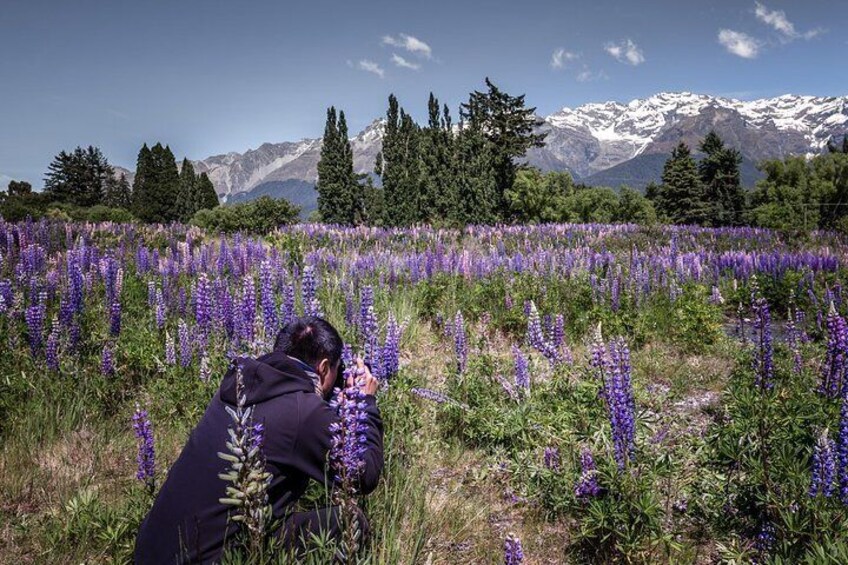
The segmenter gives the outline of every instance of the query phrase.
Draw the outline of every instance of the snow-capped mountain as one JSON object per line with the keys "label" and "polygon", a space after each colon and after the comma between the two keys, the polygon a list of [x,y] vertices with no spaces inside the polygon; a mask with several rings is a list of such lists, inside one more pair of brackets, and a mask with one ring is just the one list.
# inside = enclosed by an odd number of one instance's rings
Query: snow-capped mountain
{"label": "snow-capped mountain", "polygon": [[666,153],[682,139],[694,146],[710,129],[715,129],[728,144],[739,147],[748,158],[755,160],[778,157],[788,154],[821,153],[831,136],[839,137],[848,131],[848,97],[822,97],[786,95],[775,98],[745,101],[683,92],[679,93],[661,93],[645,99],[637,99],[625,104],[614,102],[585,104],[576,108],[565,108],[545,118],[543,129],[549,131],[546,147],[530,156],[530,161],[558,161],[581,177],[605,170],[643,154]]}
{"label": "snow-capped mountain", "polygon": [[[565,108],[542,119],[540,130],[547,132],[546,146],[528,153],[528,162],[545,170],[569,170],[574,176],[591,182],[606,172],[616,172],[604,180],[614,179],[640,186],[656,175],[665,155],[682,139],[694,148],[709,130],[715,129],[727,144],[740,148],[751,169],[756,161],[792,154],[814,154],[823,151],[828,140],[848,133],[848,97],[822,97],[786,95],[775,98],[746,101],[684,92],[659,94],[627,103],[611,102],[586,104],[575,108]],[[247,192],[268,193],[270,184],[297,181],[298,190],[317,179],[317,163],[320,156],[321,138],[293,142],[267,143],[254,150],[210,157],[195,163],[196,171],[208,173],[220,195],[227,197]],[[370,172],[381,145],[384,120],[377,119],[351,139],[356,172]]]}

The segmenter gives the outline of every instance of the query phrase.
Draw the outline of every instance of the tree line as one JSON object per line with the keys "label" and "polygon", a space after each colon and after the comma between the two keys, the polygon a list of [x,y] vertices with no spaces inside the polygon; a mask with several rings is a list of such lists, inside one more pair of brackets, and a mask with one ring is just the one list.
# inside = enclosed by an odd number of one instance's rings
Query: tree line
{"label": "tree line", "polygon": [[184,159],[179,170],[172,150],[158,142],[151,149],[145,144],[139,152],[135,177],[131,186],[124,174],[118,175],[100,149],[94,146],[78,147],[71,152],[63,151],[56,155],[48,167],[42,193],[34,192],[29,182],[13,181],[0,200],[0,212],[6,219],[20,219],[45,215],[50,210],[60,217],[64,215],[73,219],[129,221],[135,219],[147,222],[189,221],[198,211],[215,208],[219,203],[213,184],[205,173],[196,174],[190,161]]}

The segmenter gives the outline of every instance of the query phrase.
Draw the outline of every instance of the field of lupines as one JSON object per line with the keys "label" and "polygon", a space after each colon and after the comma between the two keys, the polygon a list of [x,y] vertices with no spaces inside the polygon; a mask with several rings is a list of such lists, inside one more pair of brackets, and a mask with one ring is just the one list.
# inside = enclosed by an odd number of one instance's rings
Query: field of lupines
{"label": "field of lupines", "polygon": [[[197,422],[233,356],[266,352],[282,324],[303,312],[323,315],[339,328],[352,353],[363,354],[383,383],[378,399],[385,420],[386,465],[379,489],[366,499],[316,487],[302,505],[331,499],[363,506],[371,519],[373,538],[350,563],[804,563],[848,563],[848,331],[843,281],[848,260],[848,241],[835,234],[786,235],[765,230],[595,225],[391,230],[300,225],[256,237],[223,237],[190,227],[44,222],[0,225],[0,563],[129,562],[139,523],[193,425]],[[240,453],[252,452],[250,465],[261,465],[261,451],[228,449],[222,440],[222,497],[238,494]],[[263,543],[261,532],[227,561],[285,563],[291,560]],[[355,425],[338,429],[338,450],[331,454],[341,477],[356,466]],[[261,445],[263,431],[250,424],[249,397],[234,416],[234,444]],[[260,496],[241,508],[267,528]],[[325,563],[339,548],[317,547],[306,562]],[[354,406],[339,403],[345,421],[355,422]]]}

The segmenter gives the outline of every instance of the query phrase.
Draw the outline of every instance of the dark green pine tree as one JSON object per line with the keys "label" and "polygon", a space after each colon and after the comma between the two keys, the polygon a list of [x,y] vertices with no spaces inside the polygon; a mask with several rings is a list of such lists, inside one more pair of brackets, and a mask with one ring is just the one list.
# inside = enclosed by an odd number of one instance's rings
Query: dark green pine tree
{"label": "dark green pine tree", "polygon": [[322,221],[326,223],[338,223],[340,188],[338,184],[338,169],[341,158],[341,151],[338,139],[337,119],[335,107],[330,107],[327,111],[327,116],[320,157],[317,167],[318,177],[316,188],[318,193],[317,201],[318,211]]}
{"label": "dark green pine tree", "polygon": [[394,94],[389,94],[388,105],[382,143],[382,148],[375,161],[375,172],[381,179],[384,197],[383,208],[385,215],[383,224],[390,226],[397,226],[404,225],[405,221],[404,203],[401,192],[402,188],[401,183],[403,174],[401,130],[401,118],[399,104]]}
{"label": "dark green pine tree", "polygon": [[496,158],[496,149],[479,128],[472,125],[466,125],[460,122],[460,132],[455,140],[453,189],[455,193],[455,205],[450,219],[461,225],[474,224],[494,224],[500,222],[501,216],[497,206],[499,190],[495,167],[493,163]]}
{"label": "dark green pine tree", "polygon": [[445,221],[450,215],[455,206],[455,202],[452,159],[454,142],[450,114],[446,104],[441,111],[439,102],[431,92],[428,102],[428,126],[421,131],[420,149],[422,172],[422,188],[420,204],[420,219],[427,222],[436,223]]}
{"label": "dark green pine tree", "polygon": [[738,225],[742,222],[745,200],[745,195],[742,187],[739,167],[742,161],[742,157],[736,149],[725,147],[723,142],[715,131],[710,131],[698,148],[706,155],[698,164],[699,175],[704,187],[706,203],[709,207],[709,212],[705,221],[708,225],[717,226],[727,226]]}
{"label": "dark green pine tree", "polygon": [[180,179],[174,155],[168,146],[163,146],[158,143],[148,150],[146,144],[140,152],[137,167],[137,173],[133,188],[133,206],[135,215],[140,219],[146,222],[157,223],[166,223],[179,219],[177,201],[180,189]]}
{"label": "dark green pine tree", "polygon": [[496,197],[497,209],[502,218],[506,218],[507,210],[504,192],[513,185],[518,165],[517,160],[525,156],[530,148],[543,146],[546,134],[533,133],[541,121],[535,117],[535,108],[525,108],[525,95],[512,96],[500,90],[487,77],[484,81],[489,91],[485,92],[476,91],[471,93],[468,102],[461,105],[460,113],[462,119],[479,131],[483,132],[492,145],[492,156],[498,190]]}
{"label": "dark green pine tree", "polygon": [[339,199],[339,223],[343,225],[355,225],[361,223],[364,218],[364,192],[358,180],[358,176],[354,173],[353,154],[350,142],[348,128],[344,112],[340,111],[338,120],[337,141],[340,152],[340,163],[338,171],[339,176],[338,183],[340,188]]}
{"label": "dark green pine tree", "polygon": [[55,157],[49,166],[45,179],[45,194],[49,195],[53,200],[83,207],[94,206],[103,202],[105,186],[108,180],[114,177],[114,170],[103,155],[99,148],[90,146],[85,149],[78,147],[71,153],[63,151]]}
{"label": "dark green pine tree", "polygon": [[109,207],[117,208],[130,209],[132,204],[132,198],[131,189],[125,174],[121,174],[121,176],[117,178],[114,176],[106,181],[104,192],[103,204]]}
{"label": "dark green pine tree", "polygon": [[673,150],[671,158],[666,161],[662,176],[663,183],[660,188],[656,204],[659,212],[663,214],[676,224],[702,224],[709,215],[709,207],[704,197],[704,189],[698,173],[698,168],[689,148],[683,141],[678,146]]}
{"label": "dark green pine tree", "polygon": [[318,165],[318,210],[322,222],[343,225],[353,225],[361,221],[363,214],[362,189],[353,170],[353,155],[348,134],[348,129],[344,112],[339,112],[337,117],[335,108],[331,107],[328,111],[320,159]]}
{"label": "dark green pine tree", "polygon": [[196,212],[205,209],[213,209],[220,205],[219,198],[212,182],[205,171],[196,178],[194,185],[194,194],[193,207]]}
{"label": "dark green pine tree", "polygon": [[197,210],[195,202],[197,178],[192,163],[186,158],[183,159],[179,175],[179,189],[176,202],[176,213],[180,221],[185,222],[189,220]]}

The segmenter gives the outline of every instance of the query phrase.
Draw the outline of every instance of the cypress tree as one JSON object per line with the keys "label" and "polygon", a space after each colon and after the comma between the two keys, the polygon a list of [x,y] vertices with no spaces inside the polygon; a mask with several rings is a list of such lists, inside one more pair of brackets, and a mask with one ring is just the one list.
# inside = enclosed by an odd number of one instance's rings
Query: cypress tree
{"label": "cypress tree", "polygon": [[206,172],[202,172],[197,178],[194,185],[195,189],[193,205],[195,213],[200,210],[216,208],[219,204],[219,198],[212,182],[209,178]]}
{"label": "cypress tree", "polygon": [[394,94],[389,94],[388,105],[381,152],[377,155],[375,171],[381,178],[383,188],[384,204],[384,224],[391,226],[403,225],[401,217],[401,209],[403,205],[400,184],[402,166],[400,160],[400,112],[398,102]]}
{"label": "cypress tree", "polygon": [[189,220],[197,210],[195,201],[196,199],[196,189],[197,178],[192,163],[186,158],[183,159],[179,175],[179,189],[176,202],[176,213],[179,220],[184,222]]}
{"label": "cypress tree", "polygon": [[168,146],[163,147],[160,142],[148,150],[145,144],[140,152],[137,167],[137,174],[133,189],[134,203],[134,211],[137,217],[146,222],[165,223],[179,219],[176,202],[180,191],[180,179],[173,153]]}
{"label": "cypress tree", "polygon": [[698,173],[698,168],[689,148],[685,143],[681,142],[673,151],[671,157],[665,164],[662,176],[662,181],[657,200],[658,209],[672,221],[679,224],[700,224],[707,218],[709,210],[704,198],[704,189]]}
{"label": "cypress tree", "polygon": [[480,129],[472,125],[465,127],[461,122],[461,129],[456,140],[454,156],[454,177],[455,203],[451,219],[460,224],[496,224],[500,219],[500,212],[497,207],[499,188],[497,182],[496,169],[493,165],[496,151]]}
{"label": "cypress tree", "polygon": [[340,189],[338,185],[338,177],[336,170],[341,157],[339,149],[336,111],[334,107],[330,107],[327,111],[327,116],[320,158],[317,166],[318,172],[318,179],[316,187],[318,194],[317,203],[321,220],[327,223],[337,223],[338,217]]}
{"label": "cypress tree", "polygon": [[715,131],[710,131],[698,148],[706,154],[698,165],[699,175],[704,187],[706,203],[709,209],[708,215],[706,219],[707,223],[714,226],[727,226],[741,224],[745,198],[739,169],[742,159],[740,153],[735,149],[725,147],[722,141]]}
{"label": "cypress tree", "polygon": [[340,160],[338,172],[339,200],[339,212],[338,223],[345,225],[355,225],[363,219],[363,201],[362,190],[357,177],[354,173],[353,162],[353,154],[350,142],[348,129],[344,112],[340,110],[338,122],[337,142],[340,150]]}
{"label": "cypress tree", "polygon": [[449,111],[446,105],[442,111],[434,95],[430,93],[428,104],[428,127],[422,131],[421,142],[422,180],[423,187],[420,205],[421,211],[420,220],[434,222],[443,221],[448,218],[454,207],[452,168],[453,136]]}
{"label": "cypress tree", "polygon": [[132,203],[132,196],[130,186],[124,173],[118,178],[112,177],[106,181],[103,203],[107,206],[117,208],[123,208],[129,210]]}

